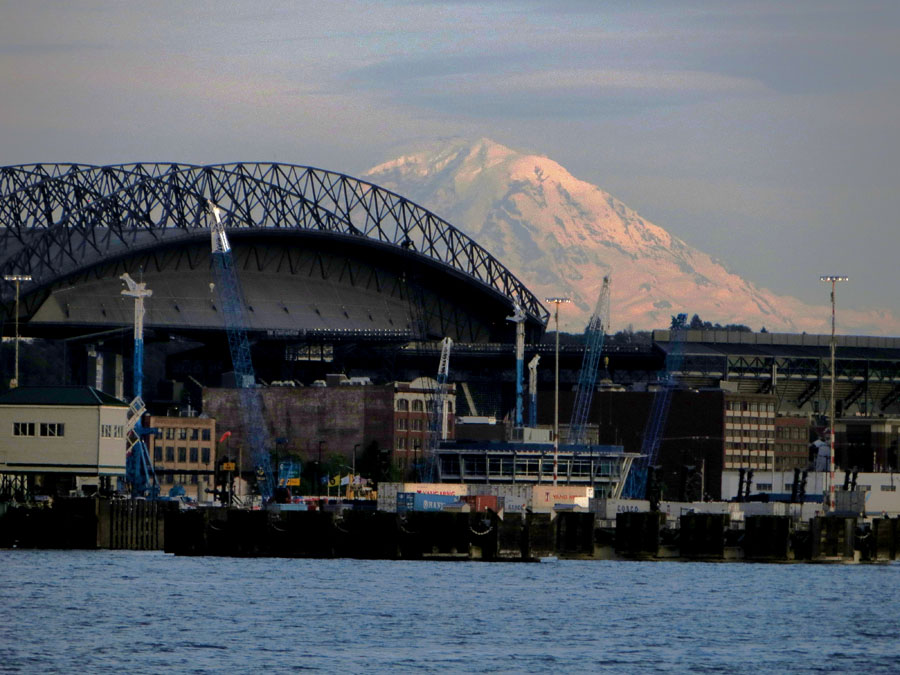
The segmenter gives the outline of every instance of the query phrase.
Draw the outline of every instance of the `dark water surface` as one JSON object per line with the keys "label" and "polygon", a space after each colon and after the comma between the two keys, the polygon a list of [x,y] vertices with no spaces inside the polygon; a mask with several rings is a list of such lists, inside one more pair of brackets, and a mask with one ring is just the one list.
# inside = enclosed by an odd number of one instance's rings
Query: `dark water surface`
{"label": "dark water surface", "polygon": [[509,564],[270,559],[178,558],[160,553],[3,550],[0,559],[0,672],[287,672],[305,669],[349,673],[393,671],[590,672],[900,672],[900,565],[858,566],[597,562],[562,561],[545,564]]}

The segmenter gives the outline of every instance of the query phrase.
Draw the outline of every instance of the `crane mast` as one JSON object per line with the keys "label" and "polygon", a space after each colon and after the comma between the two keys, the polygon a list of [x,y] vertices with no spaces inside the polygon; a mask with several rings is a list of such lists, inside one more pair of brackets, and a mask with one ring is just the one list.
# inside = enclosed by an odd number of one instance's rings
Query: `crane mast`
{"label": "crane mast", "polygon": [[134,345],[133,368],[133,398],[129,405],[126,426],[126,481],[130,485],[133,496],[145,496],[152,492],[157,484],[154,468],[150,460],[148,449],[143,438],[149,431],[142,427],[141,418],[146,409],[142,396],[144,342],[143,338],[144,299],[152,295],[152,291],[146,287],[146,283],[135,282],[127,272],[120,276],[127,288],[121,291],[121,295],[134,298]]}
{"label": "crane mast", "polygon": [[523,427],[523,382],[524,360],[524,324],[526,319],[526,315],[522,308],[520,303],[516,301],[513,306],[513,314],[505,319],[516,324],[516,396],[515,419],[515,427]]}
{"label": "crane mast", "polygon": [[537,368],[541,356],[536,354],[528,364],[529,376],[529,394],[530,398],[529,407],[529,427],[536,427],[537,423]]}
{"label": "crane mast", "polygon": [[240,393],[241,411],[244,424],[245,434],[251,457],[256,466],[256,477],[263,504],[271,499],[275,490],[275,480],[268,451],[269,441],[262,405],[261,393],[256,381],[247,331],[248,323],[242,289],[235,270],[232,252],[221,216],[221,209],[210,201],[209,208],[214,217],[211,226],[211,246],[217,293],[222,307],[227,337],[237,386]]}
{"label": "crane mast", "polygon": [[570,425],[569,444],[578,445],[585,443],[587,420],[594,391],[600,357],[609,320],[610,290],[610,278],[607,274],[604,278],[594,311],[585,329],[585,348]]}

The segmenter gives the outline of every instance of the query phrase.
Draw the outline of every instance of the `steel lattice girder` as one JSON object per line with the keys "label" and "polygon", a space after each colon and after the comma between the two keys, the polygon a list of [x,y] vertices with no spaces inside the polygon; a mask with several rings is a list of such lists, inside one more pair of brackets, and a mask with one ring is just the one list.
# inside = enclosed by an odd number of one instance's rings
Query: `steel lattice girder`
{"label": "steel lattice girder", "polygon": [[[29,274],[35,287],[43,287],[112,257],[129,255],[155,244],[206,231],[206,199],[214,200],[227,215],[229,233],[246,228],[289,228],[363,237],[409,250],[473,278],[512,300],[518,300],[531,319],[546,325],[550,314],[515,276],[471,238],[426,209],[390,191],[346,175],[309,167],[279,164],[242,163],[208,166],[152,163],[109,166],[58,164],[0,167],[0,269],[3,274]],[[2,285],[2,301],[9,302],[14,292],[11,282]]]}

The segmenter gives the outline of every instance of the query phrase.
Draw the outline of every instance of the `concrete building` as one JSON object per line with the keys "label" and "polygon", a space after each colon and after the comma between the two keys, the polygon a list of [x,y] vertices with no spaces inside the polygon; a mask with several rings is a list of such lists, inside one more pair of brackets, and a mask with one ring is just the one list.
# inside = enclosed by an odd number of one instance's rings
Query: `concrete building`
{"label": "concrete building", "polygon": [[175,485],[183,486],[186,495],[200,502],[211,502],[214,498],[205,491],[213,489],[216,460],[216,419],[204,417],[148,416],[145,422],[147,427],[157,429],[158,433],[148,436],[148,448],[163,495]]}
{"label": "concrete building", "polygon": [[735,392],[726,392],[724,403],[725,424],[724,447],[724,469],[750,468],[755,469],[774,469],[775,415],[775,397],[770,394],[747,394]]}
{"label": "concrete building", "polygon": [[99,488],[111,489],[115,487],[114,479],[125,475],[126,429],[128,407],[126,403],[91,387],[83,386],[58,386],[54,387],[18,387],[0,396],[0,478],[4,492],[26,489],[41,494],[65,493],[79,487],[92,492]]}

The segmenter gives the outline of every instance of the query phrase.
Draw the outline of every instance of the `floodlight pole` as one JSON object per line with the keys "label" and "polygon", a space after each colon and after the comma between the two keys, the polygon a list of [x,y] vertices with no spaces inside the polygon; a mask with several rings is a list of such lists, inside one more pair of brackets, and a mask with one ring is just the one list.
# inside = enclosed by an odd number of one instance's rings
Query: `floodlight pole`
{"label": "floodlight pole", "polygon": [[835,512],[835,488],[834,483],[835,461],[835,453],[834,449],[835,441],[835,355],[836,348],[835,327],[835,293],[836,283],[849,280],[848,276],[836,275],[824,275],[819,277],[821,282],[831,282],[831,305],[832,309],[831,320],[830,359],[831,363],[830,394],[830,438],[828,488],[828,512]]}
{"label": "floodlight pole", "polygon": [[569,297],[552,297],[546,298],[546,302],[554,303],[555,307],[555,386],[554,409],[554,423],[553,436],[554,444],[553,467],[553,485],[556,486],[558,479],[558,460],[559,438],[558,412],[559,406],[559,327],[558,316],[560,304],[570,302]]}
{"label": "floodlight pole", "polygon": [[14,348],[15,352],[14,361],[14,377],[10,383],[10,389],[18,387],[19,375],[19,308],[20,282],[25,281],[32,281],[31,275],[4,275],[4,280],[14,282],[15,284],[15,315],[14,319],[15,327]]}

